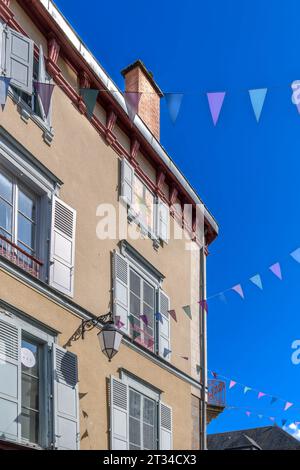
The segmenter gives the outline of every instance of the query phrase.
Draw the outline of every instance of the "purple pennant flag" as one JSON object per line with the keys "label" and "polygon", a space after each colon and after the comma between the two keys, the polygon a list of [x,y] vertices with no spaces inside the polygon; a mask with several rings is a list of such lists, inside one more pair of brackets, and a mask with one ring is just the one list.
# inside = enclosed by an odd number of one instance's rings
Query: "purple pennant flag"
{"label": "purple pennant flag", "polygon": [[133,122],[137,113],[138,113],[138,108],[142,93],[138,92],[127,92],[127,90],[124,94],[125,101],[127,109],[128,114],[131,121]]}
{"label": "purple pennant flag", "polygon": [[40,98],[46,118],[48,116],[50,108],[51,100],[54,88],[55,85],[47,83],[35,82],[34,81],[34,86],[37,96]]}
{"label": "purple pennant flag", "polygon": [[169,314],[174,320],[175,321],[177,322],[177,318],[175,310],[169,310],[168,314],[169,312]]}
{"label": "purple pennant flag", "polygon": [[229,389],[232,389],[235,385],[236,387],[237,382],[232,380],[230,380]]}
{"label": "purple pennant flag", "polygon": [[241,284],[239,284],[237,285],[233,287],[232,286],[232,290],[236,292],[239,296],[240,295],[241,298],[244,299],[244,294]]}
{"label": "purple pennant flag", "polygon": [[251,416],[251,412],[250,411],[246,411],[246,414],[249,418]]}
{"label": "purple pennant flag", "polygon": [[120,316],[116,316],[115,319],[115,324],[117,329],[121,329],[125,324],[121,321]]}
{"label": "purple pennant flag", "polygon": [[212,93],[207,93],[207,97],[211,114],[213,121],[215,127],[218,121],[221,110],[225,96],[226,92],[216,92]]}
{"label": "purple pennant flag", "polygon": [[0,77],[0,104],[2,108],[2,111],[4,111],[7,99],[9,87],[10,86],[11,78],[5,77]]}
{"label": "purple pennant flag", "polygon": [[183,97],[183,93],[165,93],[165,97],[167,106],[168,108],[169,114],[173,124],[174,124],[178,116],[180,109]]}
{"label": "purple pennant flag", "polygon": [[266,396],[266,393],[262,392],[259,392],[258,395],[258,399],[262,398],[262,397]]}
{"label": "purple pennant flag", "polygon": [[282,280],[282,275],[281,271],[280,262],[279,264],[278,262],[273,265],[269,267],[269,268],[273,274],[281,280]]}
{"label": "purple pennant flag", "polygon": [[148,326],[148,319],[146,315],[140,315],[140,317],[146,326]]}

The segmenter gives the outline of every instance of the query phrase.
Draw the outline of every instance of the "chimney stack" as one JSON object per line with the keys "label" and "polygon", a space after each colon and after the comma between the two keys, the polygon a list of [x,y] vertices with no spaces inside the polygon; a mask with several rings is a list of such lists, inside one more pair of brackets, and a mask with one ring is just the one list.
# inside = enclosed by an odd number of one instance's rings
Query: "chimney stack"
{"label": "chimney stack", "polygon": [[121,72],[125,80],[125,88],[126,92],[137,92],[142,93],[141,96],[138,107],[138,114],[139,116],[147,126],[157,140],[160,140],[160,98],[163,97],[163,93],[155,82],[151,73],[146,68],[142,61],[138,60],[127,67]]}

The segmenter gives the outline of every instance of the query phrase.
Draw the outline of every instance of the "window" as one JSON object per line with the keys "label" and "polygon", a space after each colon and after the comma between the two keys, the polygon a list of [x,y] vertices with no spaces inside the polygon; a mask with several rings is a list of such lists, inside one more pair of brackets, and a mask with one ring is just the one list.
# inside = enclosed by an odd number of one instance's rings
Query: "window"
{"label": "window", "polygon": [[132,208],[137,217],[138,221],[144,229],[146,229],[150,233],[154,233],[154,212],[155,200],[154,196],[150,191],[139,178],[135,176],[134,180],[133,189],[133,201]]}
{"label": "window", "polygon": [[129,388],[129,450],[152,450],[157,449],[157,431],[158,427],[157,412],[157,403],[153,400],[145,396],[131,388]]}

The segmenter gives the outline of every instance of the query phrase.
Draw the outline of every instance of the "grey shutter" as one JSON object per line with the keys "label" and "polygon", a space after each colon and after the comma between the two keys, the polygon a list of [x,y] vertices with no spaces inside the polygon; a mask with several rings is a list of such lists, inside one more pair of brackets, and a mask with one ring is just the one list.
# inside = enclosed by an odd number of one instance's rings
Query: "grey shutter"
{"label": "grey shutter", "polygon": [[61,450],[78,450],[80,445],[79,422],[79,408],[78,385],[78,369],[77,356],[54,344],[53,348],[54,394],[54,401],[53,405],[54,411],[54,447]]}
{"label": "grey shutter", "polygon": [[129,266],[127,260],[122,256],[114,251],[113,258],[113,310],[114,318],[119,317],[124,325],[121,330],[122,331],[127,334],[129,334],[129,322],[128,318],[129,310]]}
{"label": "grey shutter", "polygon": [[16,87],[28,94],[32,94],[33,90],[33,70],[34,48],[34,42],[30,39],[14,30],[7,28],[5,59],[5,72],[6,76],[11,78],[11,85]]}
{"label": "grey shutter", "polygon": [[130,207],[133,202],[133,195],[134,173],[134,169],[126,159],[127,158],[123,158],[121,162],[121,197],[124,202]]}
{"label": "grey shutter", "polygon": [[20,353],[21,345],[21,334],[20,329],[13,324],[7,321],[1,319],[0,322],[0,437],[4,436],[5,438],[16,440],[20,438],[20,427],[19,418],[21,411],[21,386],[20,388],[21,380]]}
{"label": "grey shutter", "polygon": [[160,450],[173,450],[173,434],[172,430],[173,426],[172,419],[172,408],[160,402],[159,407],[159,425],[160,431],[159,442],[159,446]]}
{"label": "grey shutter", "polygon": [[169,238],[169,207],[159,199],[158,198],[157,211],[157,235],[162,241],[167,242],[168,242]]}
{"label": "grey shutter", "polygon": [[129,421],[128,417],[129,401],[128,385],[125,383],[111,376],[110,385],[110,440],[111,450],[128,450],[129,446]]}
{"label": "grey shutter", "polygon": [[[171,350],[170,333],[170,315],[169,317],[170,304],[169,297],[159,288],[158,295],[158,309],[162,317],[162,322],[158,320],[159,342],[159,355],[164,358],[164,350],[166,349]],[[171,357],[171,353],[164,359],[170,361]]]}
{"label": "grey shutter", "polygon": [[50,268],[50,285],[67,295],[73,296],[74,284],[75,245],[76,219],[76,211],[55,196],[53,197],[52,212],[51,245]]}

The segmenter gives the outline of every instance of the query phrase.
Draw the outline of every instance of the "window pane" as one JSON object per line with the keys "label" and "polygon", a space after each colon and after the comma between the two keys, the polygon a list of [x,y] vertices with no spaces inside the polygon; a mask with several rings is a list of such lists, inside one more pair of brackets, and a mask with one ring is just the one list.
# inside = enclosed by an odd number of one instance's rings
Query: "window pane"
{"label": "window pane", "polygon": [[135,294],[130,293],[130,313],[133,315],[138,317],[141,313],[140,303],[140,299],[134,295]]}
{"label": "window pane", "polygon": [[129,442],[135,445],[140,446],[141,442],[141,436],[140,421],[130,417],[129,420]]}
{"label": "window pane", "polygon": [[19,205],[18,207],[20,212],[21,212],[25,215],[32,220],[35,220],[35,202],[34,198],[31,197],[25,193],[21,190],[19,190]]}
{"label": "window pane", "polygon": [[[39,377],[39,345],[33,342],[22,339],[22,350],[25,350],[25,354],[27,349],[33,356],[29,362],[27,361],[22,361],[22,372],[24,372],[35,377]],[[26,367],[26,365],[30,366],[31,367]]]}
{"label": "window pane", "polygon": [[39,415],[37,412],[29,410],[22,408],[22,413],[20,417],[21,427],[21,433],[23,438],[28,440],[32,443],[38,443],[39,437]]}
{"label": "window pane", "polygon": [[129,410],[130,416],[135,418],[140,419],[141,415],[140,411],[141,405],[141,395],[132,390],[130,390],[130,399]]}
{"label": "window pane", "polygon": [[144,423],[143,426],[143,449],[153,450],[156,449],[155,435],[155,431],[154,427]]}
{"label": "window pane", "polygon": [[[10,233],[11,233],[12,229],[12,207],[7,203],[0,199],[0,228],[2,228],[6,231]],[[7,235],[4,231],[0,230],[0,232],[3,236],[7,236]]]}
{"label": "window pane", "polygon": [[134,293],[139,297],[140,297],[141,286],[140,283],[140,278],[134,271],[130,270],[130,290]]}
{"label": "window pane", "polygon": [[12,203],[12,187],[13,189],[12,181],[4,175],[5,174],[0,173],[0,196],[11,203]]}
{"label": "window pane", "polygon": [[23,372],[22,377],[22,406],[24,407],[33,409],[38,410],[39,408],[39,382],[36,378],[26,375]]}
{"label": "window pane", "polygon": [[145,282],[144,283],[144,302],[146,302],[149,306],[153,307],[154,305],[154,289],[150,285]]}
{"label": "window pane", "polygon": [[143,419],[145,423],[149,424],[154,425],[155,419],[155,405],[154,401],[144,397],[144,406]]}
{"label": "window pane", "polygon": [[34,250],[35,237],[35,225],[30,221],[20,214],[18,214],[18,240],[29,247],[33,250]]}

